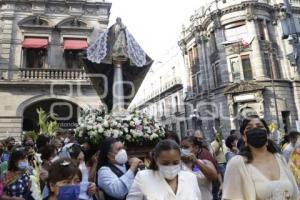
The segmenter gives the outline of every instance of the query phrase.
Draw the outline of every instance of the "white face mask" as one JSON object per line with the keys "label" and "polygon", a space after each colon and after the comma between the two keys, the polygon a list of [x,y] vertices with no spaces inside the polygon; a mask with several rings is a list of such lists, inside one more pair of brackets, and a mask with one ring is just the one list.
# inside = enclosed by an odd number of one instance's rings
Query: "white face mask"
{"label": "white face mask", "polygon": [[53,159],[52,158],[50,162],[53,163],[58,160],[59,160],[60,157],[59,156],[55,156]]}
{"label": "white face mask", "polygon": [[115,155],[115,159],[117,163],[123,165],[121,164],[125,164],[128,160],[127,152],[123,149],[121,150]]}
{"label": "white face mask", "polygon": [[181,165],[179,164],[175,165],[167,166],[162,165],[158,165],[159,171],[160,173],[165,179],[172,180],[178,175],[181,169]]}
{"label": "white face mask", "polygon": [[185,157],[190,156],[191,152],[189,149],[181,149],[181,156]]}

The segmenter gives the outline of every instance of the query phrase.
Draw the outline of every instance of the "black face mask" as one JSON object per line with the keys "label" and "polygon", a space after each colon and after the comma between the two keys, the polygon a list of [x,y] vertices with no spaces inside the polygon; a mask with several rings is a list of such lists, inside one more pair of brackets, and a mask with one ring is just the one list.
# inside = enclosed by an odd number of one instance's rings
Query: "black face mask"
{"label": "black face mask", "polygon": [[203,146],[203,141],[201,140],[197,140],[196,143],[198,147],[202,148]]}
{"label": "black face mask", "polygon": [[254,128],[252,129],[251,129],[246,132],[247,142],[250,145],[256,148],[260,148],[264,146],[267,142],[268,141],[267,132],[265,129],[258,128]]}

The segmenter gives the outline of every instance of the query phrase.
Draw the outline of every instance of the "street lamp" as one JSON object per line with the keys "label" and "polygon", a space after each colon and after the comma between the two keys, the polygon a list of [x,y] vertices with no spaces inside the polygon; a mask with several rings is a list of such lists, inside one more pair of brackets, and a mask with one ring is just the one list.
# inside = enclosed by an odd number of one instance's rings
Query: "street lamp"
{"label": "street lamp", "polygon": [[275,108],[277,123],[277,127],[279,130],[280,126],[279,114],[278,109],[277,100],[274,84],[274,79],[273,68],[271,65],[270,69],[271,67],[271,80],[272,88],[273,96],[274,100]]}

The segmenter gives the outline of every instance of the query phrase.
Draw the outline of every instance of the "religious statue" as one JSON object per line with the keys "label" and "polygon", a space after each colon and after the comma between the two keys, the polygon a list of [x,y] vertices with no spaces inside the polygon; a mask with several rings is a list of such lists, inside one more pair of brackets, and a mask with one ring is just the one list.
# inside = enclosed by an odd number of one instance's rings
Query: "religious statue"
{"label": "religious statue", "polygon": [[[108,110],[117,113],[124,113],[125,109],[127,108],[134,97],[151,65],[153,62],[151,58],[146,54],[122,22],[121,18],[117,18],[116,23],[109,28],[104,32],[100,33],[96,40],[91,43],[87,50],[87,59],[82,59],[84,60],[86,72],[105,76],[107,80],[97,77],[91,77],[93,84],[101,98],[102,102],[106,105]],[[102,95],[102,93],[106,93],[106,95]]]}

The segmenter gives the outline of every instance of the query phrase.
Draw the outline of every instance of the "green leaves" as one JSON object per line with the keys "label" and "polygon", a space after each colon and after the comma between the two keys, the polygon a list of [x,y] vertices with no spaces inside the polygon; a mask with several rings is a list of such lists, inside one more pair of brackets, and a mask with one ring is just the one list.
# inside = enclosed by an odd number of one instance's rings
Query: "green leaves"
{"label": "green leaves", "polygon": [[53,121],[53,116],[50,115],[45,112],[42,108],[38,108],[37,111],[38,115],[38,119],[39,133],[41,134],[45,134],[50,136],[54,136],[55,135],[58,128],[59,128],[58,124],[54,119]]}

